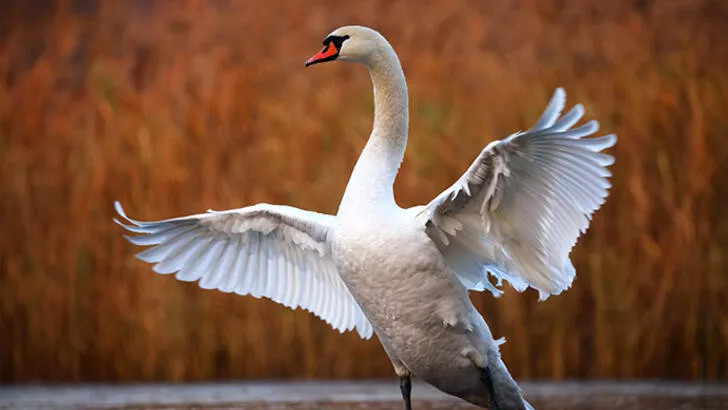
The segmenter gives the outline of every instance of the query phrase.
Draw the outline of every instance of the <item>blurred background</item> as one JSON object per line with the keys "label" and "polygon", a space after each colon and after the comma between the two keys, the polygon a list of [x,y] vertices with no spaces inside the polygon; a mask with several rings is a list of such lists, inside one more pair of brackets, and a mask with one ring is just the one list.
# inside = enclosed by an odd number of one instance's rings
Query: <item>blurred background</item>
{"label": "blurred background", "polygon": [[704,0],[442,2],[242,1],[162,1],[26,0],[0,4],[0,383],[74,381],[166,381],[257,378],[367,378],[394,375],[378,340],[361,341],[355,333],[339,334],[313,316],[263,300],[210,291],[157,274],[132,256],[140,250],[127,243],[112,220],[114,199],[122,201],[132,218],[155,219],[265,202],[335,213],[349,174],[372,126],[371,82],[363,66],[331,63],[304,69],[303,62],[320,49],[321,41],[334,27],[361,23],[382,31],[399,53],[409,84],[411,108],[410,143],[395,189],[401,206],[424,204],[456,180],[486,143],[532,125],[557,85],[566,88],[569,106],[583,102],[589,118],[599,119],[603,133],[618,133],[612,193],[571,255],[579,275],[570,291],[539,304],[535,290],[519,294],[509,288],[500,300],[486,293],[471,296],[498,338],[505,335],[504,360],[519,379],[614,378],[727,379],[728,373],[728,218],[724,215],[728,189],[728,1]]}

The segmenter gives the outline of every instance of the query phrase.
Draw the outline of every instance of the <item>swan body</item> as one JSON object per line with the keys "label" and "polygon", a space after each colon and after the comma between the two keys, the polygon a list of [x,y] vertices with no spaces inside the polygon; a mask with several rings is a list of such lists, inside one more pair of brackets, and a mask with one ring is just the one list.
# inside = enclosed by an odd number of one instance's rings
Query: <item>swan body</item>
{"label": "swan body", "polygon": [[340,331],[355,330],[365,339],[376,333],[400,378],[406,409],[410,409],[410,375],[416,375],[443,391],[482,406],[498,409],[531,409],[500,358],[499,344],[468,297],[468,290],[489,290],[498,297],[503,278],[519,291],[533,286],[543,298],[568,288],[576,275],[568,256],[579,235],[587,229],[591,215],[606,199],[613,156],[599,152],[616,144],[615,135],[584,139],[599,129],[595,121],[572,128],[585,112],[579,104],[562,117],[565,95],[559,88],[534,128],[488,145],[459,180],[428,204],[403,210],[394,201],[393,184],[405,152],[408,129],[408,99],[405,77],[396,53],[386,39],[374,30],[359,26],[345,26],[333,31],[324,41],[324,48],[305,65],[337,60],[361,63],[369,68],[374,90],[375,113],[372,133],[353,171],[336,216],[269,204],[143,223],[127,217],[118,201],[115,205],[124,222],[115,221],[137,235],[126,238],[136,245],[154,246],[137,255],[140,259],[155,264],[153,270],[186,281],[199,281],[200,287],[270,298],[287,306],[308,309]]}

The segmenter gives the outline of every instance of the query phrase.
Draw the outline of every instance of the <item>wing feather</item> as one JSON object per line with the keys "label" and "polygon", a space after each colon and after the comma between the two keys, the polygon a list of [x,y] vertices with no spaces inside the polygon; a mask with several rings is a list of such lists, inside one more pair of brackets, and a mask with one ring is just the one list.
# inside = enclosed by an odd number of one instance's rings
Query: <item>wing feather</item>
{"label": "wing feather", "polygon": [[191,231],[186,233],[182,236],[176,239],[176,245],[174,250],[156,264],[153,268],[154,271],[161,274],[168,274],[175,273],[183,267],[194,253],[197,248],[205,245],[205,241],[195,240],[200,237],[197,231]]}
{"label": "wing feather", "polygon": [[159,273],[175,275],[180,281],[199,281],[199,287],[269,298],[291,308],[300,307],[315,314],[341,332],[354,329],[364,338],[370,338],[374,330],[339,276],[331,255],[328,236],[335,217],[288,207],[263,204],[227,211],[205,213],[153,222],[142,222],[128,218],[118,201],[115,206],[120,218],[113,221],[137,236],[125,236],[132,244],[151,247],[137,254],[138,259],[154,264],[153,269]]}
{"label": "wing feather", "polygon": [[567,114],[559,116],[565,102],[565,93],[559,88],[536,124],[527,132],[513,134],[504,140],[489,144],[460,179],[426,206],[412,210],[441,250],[463,284],[471,289],[489,289],[497,297],[501,292],[489,280],[485,272],[490,272],[499,282],[506,278],[519,292],[530,286],[539,291],[541,298],[559,293],[570,286],[576,273],[568,257],[579,236],[587,230],[593,213],[604,203],[611,185],[608,179],[613,174],[606,168],[614,163],[614,156],[599,152],[613,146],[617,139],[614,134],[585,139],[599,130],[598,123],[593,120],[572,129],[585,112],[581,105],[574,106]]}

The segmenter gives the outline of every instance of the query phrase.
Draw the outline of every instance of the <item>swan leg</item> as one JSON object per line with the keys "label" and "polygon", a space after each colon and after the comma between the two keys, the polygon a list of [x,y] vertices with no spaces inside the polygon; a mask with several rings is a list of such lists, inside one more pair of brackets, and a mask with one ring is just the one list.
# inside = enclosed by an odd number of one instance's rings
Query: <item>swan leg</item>
{"label": "swan leg", "polygon": [[388,354],[392,363],[395,374],[399,377],[400,381],[400,388],[405,405],[405,410],[412,410],[410,398],[411,394],[411,372],[404,365],[400,360]]}
{"label": "swan leg", "polygon": [[405,405],[405,410],[412,410],[410,397],[411,395],[411,379],[409,375],[404,376],[400,376],[400,388],[403,398]]}

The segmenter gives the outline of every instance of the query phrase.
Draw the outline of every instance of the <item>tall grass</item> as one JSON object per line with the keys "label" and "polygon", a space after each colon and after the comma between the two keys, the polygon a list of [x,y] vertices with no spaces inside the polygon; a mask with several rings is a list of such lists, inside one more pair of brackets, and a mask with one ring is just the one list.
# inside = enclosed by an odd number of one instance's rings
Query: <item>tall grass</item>
{"label": "tall grass", "polygon": [[497,336],[507,336],[504,358],[517,377],[525,378],[668,377],[717,379],[728,377],[728,219],[723,215],[728,194],[728,25],[728,4],[718,1],[563,2],[559,1],[468,2],[214,1],[145,2],[47,1],[34,0],[0,5],[0,381],[180,380],[259,377],[390,377],[391,367],[378,343],[336,333],[312,316],[262,300],[208,291],[158,275],[131,256],[137,250],[121,238],[121,230],[111,222],[113,200],[120,199],[133,217],[154,219],[262,202],[281,203],[333,213],[372,121],[371,85],[363,67],[340,63],[302,68],[330,29],[351,22],[373,26],[386,35],[400,54],[409,83],[412,114],[410,144],[395,189],[401,206],[425,203],[456,179],[486,143],[533,124],[555,86],[565,86],[571,103],[583,102],[589,116],[600,120],[603,131],[619,133],[612,193],[571,255],[579,273],[572,289],[541,304],[533,290],[520,295],[510,290],[498,301],[486,293],[471,296]]}

